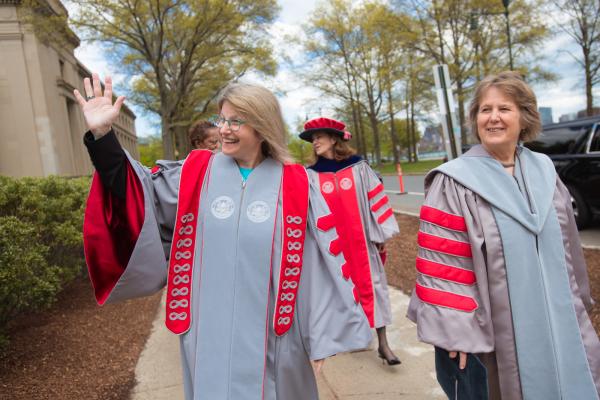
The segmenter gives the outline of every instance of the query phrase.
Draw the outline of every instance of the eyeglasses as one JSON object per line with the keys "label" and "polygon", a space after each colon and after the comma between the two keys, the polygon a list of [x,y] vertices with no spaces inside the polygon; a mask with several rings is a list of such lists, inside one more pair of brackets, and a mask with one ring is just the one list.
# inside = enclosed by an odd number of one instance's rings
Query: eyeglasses
{"label": "eyeglasses", "polygon": [[236,132],[240,130],[241,126],[246,123],[246,121],[238,119],[227,119],[219,115],[216,115],[210,118],[210,122],[214,123],[218,128],[220,128],[227,124],[229,128],[232,132]]}

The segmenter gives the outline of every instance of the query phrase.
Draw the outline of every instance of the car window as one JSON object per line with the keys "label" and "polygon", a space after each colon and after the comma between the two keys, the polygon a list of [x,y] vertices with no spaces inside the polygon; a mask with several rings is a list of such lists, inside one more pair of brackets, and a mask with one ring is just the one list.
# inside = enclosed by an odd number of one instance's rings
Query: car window
{"label": "car window", "polygon": [[600,152],[600,125],[595,127],[596,128],[590,144],[589,152]]}
{"label": "car window", "polygon": [[528,143],[525,145],[534,151],[535,151],[547,154],[565,154],[574,152],[579,143],[587,137],[583,135],[589,127],[574,126],[576,127],[563,127],[544,130],[539,137]]}

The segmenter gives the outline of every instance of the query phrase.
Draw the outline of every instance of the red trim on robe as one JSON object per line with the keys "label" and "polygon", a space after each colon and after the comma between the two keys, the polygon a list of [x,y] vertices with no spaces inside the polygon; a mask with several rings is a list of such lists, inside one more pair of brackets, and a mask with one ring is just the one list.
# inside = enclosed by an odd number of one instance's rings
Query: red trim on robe
{"label": "red trim on robe", "polygon": [[454,240],[442,237],[436,236],[419,231],[418,234],[418,245],[429,250],[452,255],[457,256],[471,258],[472,256],[471,247],[469,243]]}
{"label": "red trim on robe", "polygon": [[387,195],[384,195],[382,198],[371,206],[371,210],[374,212],[376,212],[382,207],[389,202],[387,201],[389,200]]}
{"label": "red trim on robe", "polygon": [[416,258],[416,267],[417,271],[425,275],[446,280],[465,285],[472,285],[477,281],[474,272],[453,266],[435,262],[418,257]]}
{"label": "red trim on robe", "polygon": [[171,245],[167,279],[167,285],[165,315],[165,324],[168,329],[175,334],[183,334],[189,330],[191,323],[193,268],[196,255],[197,222],[202,189],[206,176],[209,171],[211,158],[213,153],[207,150],[194,150],[188,156],[182,166],[179,184],[177,210],[173,236]]}
{"label": "red trim on robe", "polygon": [[109,190],[105,189],[98,174],[94,174],[86,205],[83,229],[84,252],[87,266],[97,302],[101,305],[105,303],[111,292],[125,270],[128,264],[143,225],[145,214],[143,189],[141,183],[129,161],[126,161],[126,191],[124,200],[112,195]]}
{"label": "red trim on robe", "polygon": [[327,231],[335,227],[335,219],[334,214],[330,213],[317,219],[317,228],[322,231]]}
{"label": "red trim on robe", "polygon": [[478,307],[476,301],[471,297],[460,295],[453,293],[435,289],[429,288],[422,286],[417,283],[415,287],[416,294],[420,300],[431,305],[440,306],[466,312],[474,312]]}
{"label": "red trim on robe", "polygon": [[308,208],[309,204],[309,182],[307,173],[303,166],[298,164],[290,164],[283,167],[282,190],[283,194],[282,209],[283,233],[281,262],[279,269],[279,283],[276,298],[273,321],[276,335],[281,336],[289,330],[293,323],[297,296],[299,288],[303,263],[304,244],[306,235]]}
{"label": "red trim on robe", "polygon": [[338,236],[337,238],[331,241],[329,245],[329,252],[335,256],[339,255],[342,251],[342,247],[341,240]]}
{"label": "red trim on robe", "polygon": [[[375,297],[371,273],[371,266],[368,248],[357,196],[353,168],[347,168],[334,173],[319,173],[319,184],[321,192],[335,218],[337,232],[339,237],[330,243],[330,251],[334,254],[340,249],[347,263],[342,268],[342,274],[346,277],[346,269],[354,286],[355,300],[361,304],[371,327],[374,327]],[[370,192],[372,198],[383,191],[383,185],[380,184]]]}
{"label": "red trim on robe", "polygon": [[368,199],[370,200],[372,199],[384,190],[384,185],[380,183],[375,188],[370,191],[368,191]]}
{"label": "red trim on robe", "polygon": [[377,221],[380,225],[384,223],[387,219],[393,215],[393,210],[390,208],[387,210],[378,217]]}
{"label": "red trim on robe", "polygon": [[460,216],[451,214],[438,209],[426,206],[422,206],[420,212],[420,219],[427,222],[449,229],[463,232],[467,232],[467,227],[464,218]]}

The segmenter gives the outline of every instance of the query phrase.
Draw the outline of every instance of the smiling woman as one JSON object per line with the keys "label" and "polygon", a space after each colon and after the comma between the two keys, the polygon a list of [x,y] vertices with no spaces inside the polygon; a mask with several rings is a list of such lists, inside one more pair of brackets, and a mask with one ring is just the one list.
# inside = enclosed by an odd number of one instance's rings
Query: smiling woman
{"label": "smiling woman", "polygon": [[353,298],[351,285],[341,276],[343,257],[331,253],[325,244],[335,241],[336,231],[316,229],[329,210],[319,190],[310,183],[306,171],[302,166],[289,163],[280,108],[275,96],[263,87],[235,83],[225,88],[219,99],[222,153],[194,149],[183,162],[163,162],[151,171],[143,167],[121,148],[111,128],[123,99],[113,105],[110,80],[106,79],[106,92],[102,94],[99,77],[94,73],[92,84],[87,77],[84,83],[87,100],[75,92],[90,130],[84,139],[97,173],[88,200],[84,225],[84,239],[86,259],[97,300],[101,304],[151,294],[167,286],[166,327],[180,337],[185,399],[235,399],[302,400],[319,398],[311,363],[319,370],[325,358],[340,352],[366,348],[371,338],[368,323]]}
{"label": "smiling woman", "polygon": [[[533,139],[541,129],[535,94],[516,72],[504,72],[484,79],[477,87],[470,108],[471,126],[480,142],[460,157],[433,170],[425,177],[426,195],[420,215],[421,221],[418,239],[417,280],[409,307],[408,317],[416,322],[420,339],[439,348],[436,352],[437,377],[449,397],[469,399],[468,393],[488,393],[494,399],[597,399],[600,388],[600,344],[586,310],[592,306],[587,272],[567,189],[558,177],[549,158],[519,145],[520,141]],[[458,367],[470,369],[467,374],[457,374],[448,359],[458,357]]]}
{"label": "smiling woman", "polygon": [[[478,87],[470,107],[469,114],[472,125],[472,131],[485,149],[506,168],[508,172],[512,174],[515,163],[515,150],[519,141],[526,141],[533,140],[541,130],[540,118],[534,93],[515,73],[505,73],[504,80],[500,77],[494,81],[490,79],[483,81]],[[506,79],[510,75],[514,79]]]}

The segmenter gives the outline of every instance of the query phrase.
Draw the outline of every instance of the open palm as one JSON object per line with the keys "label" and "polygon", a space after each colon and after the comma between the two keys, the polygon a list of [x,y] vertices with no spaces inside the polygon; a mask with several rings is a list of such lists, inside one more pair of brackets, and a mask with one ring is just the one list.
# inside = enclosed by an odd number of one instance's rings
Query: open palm
{"label": "open palm", "polygon": [[96,139],[98,139],[110,131],[113,123],[117,118],[125,98],[124,96],[119,96],[113,105],[112,96],[112,81],[110,76],[106,76],[104,93],[102,93],[102,87],[98,74],[93,73],[91,83],[89,78],[84,78],[84,86],[86,97],[85,99],[78,90],[74,90],[74,94],[84,115],[85,120],[88,128],[93,134]]}

